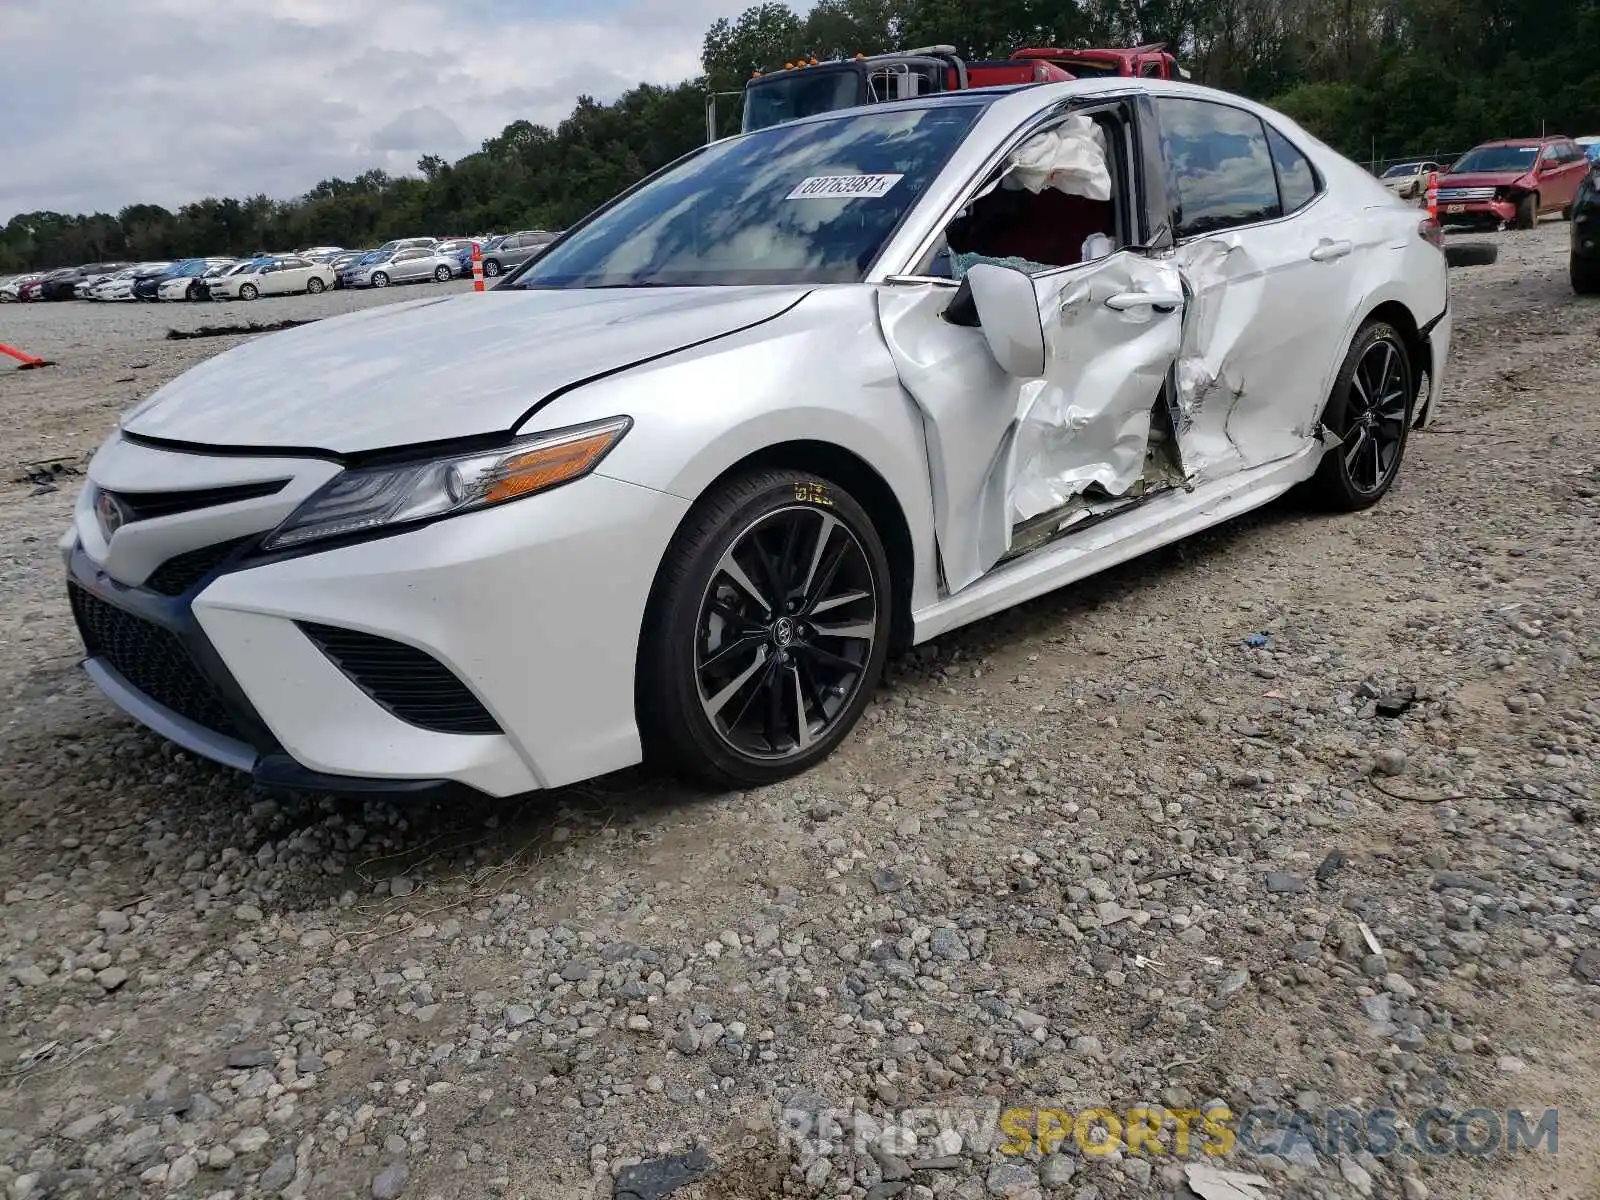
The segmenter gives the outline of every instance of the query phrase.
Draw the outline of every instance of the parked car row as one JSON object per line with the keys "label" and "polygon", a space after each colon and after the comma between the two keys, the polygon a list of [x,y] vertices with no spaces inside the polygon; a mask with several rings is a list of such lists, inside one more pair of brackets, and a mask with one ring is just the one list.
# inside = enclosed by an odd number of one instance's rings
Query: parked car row
{"label": "parked car row", "polygon": [[523,230],[511,234],[445,238],[417,237],[395,239],[368,250],[323,245],[292,252],[259,252],[244,259],[228,257],[193,257],[171,262],[98,262],[0,279],[0,303],[79,299],[95,301],[196,301],[214,299],[252,299],[265,295],[324,291],[331,288],[382,287],[411,282],[440,282],[471,275],[474,249],[481,253],[485,277],[496,278],[543,252],[560,235],[545,230]]}

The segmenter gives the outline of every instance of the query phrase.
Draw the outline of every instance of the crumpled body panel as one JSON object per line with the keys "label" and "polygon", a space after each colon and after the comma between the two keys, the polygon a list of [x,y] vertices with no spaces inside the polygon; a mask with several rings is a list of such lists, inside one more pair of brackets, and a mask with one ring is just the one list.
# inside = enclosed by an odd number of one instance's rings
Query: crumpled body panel
{"label": "crumpled body panel", "polygon": [[946,585],[955,591],[977,579],[1007,553],[1015,525],[1062,507],[1095,486],[1111,498],[1129,492],[1143,474],[1153,409],[1179,349],[1182,331],[1181,312],[1158,312],[1146,305],[1118,311],[1105,301],[1132,292],[1180,294],[1178,271],[1172,262],[1125,253],[1034,279],[1046,338],[1047,362],[1043,378],[1021,381],[999,370],[981,332],[940,320],[954,293],[935,284],[881,289],[878,299],[882,331],[902,382],[922,412],[927,437],[936,525]]}
{"label": "crumpled body panel", "polygon": [[1241,454],[1228,426],[1245,383],[1234,365],[1233,353],[1259,316],[1266,289],[1265,279],[1238,237],[1219,237],[1194,241],[1179,248],[1174,257],[1183,278],[1186,299],[1181,346],[1177,363],[1176,430],[1186,471],[1193,477],[1211,477],[1241,462]]}

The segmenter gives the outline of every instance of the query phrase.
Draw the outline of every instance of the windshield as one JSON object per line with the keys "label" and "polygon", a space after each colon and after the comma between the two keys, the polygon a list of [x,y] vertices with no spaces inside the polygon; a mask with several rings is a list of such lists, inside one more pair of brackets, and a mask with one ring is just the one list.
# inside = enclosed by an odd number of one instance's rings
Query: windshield
{"label": "windshield", "polygon": [[750,132],[794,120],[856,106],[866,101],[861,73],[853,68],[803,72],[751,82],[745,88],[743,131]]}
{"label": "windshield", "polygon": [[1419,162],[1394,165],[1383,173],[1383,178],[1392,178],[1413,175],[1417,173],[1420,167]]}
{"label": "windshield", "polygon": [[858,113],[829,120],[777,128],[714,144],[640,188],[536,258],[503,285],[521,289],[859,282],[892,232],[944,166],[983,108],[977,103]]}
{"label": "windshield", "polygon": [[1481,147],[1470,151],[1451,167],[1451,173],[1458,174],[1473,172],[1524,172],[1532,168],[1539,149],[1536,145],[1502,145]]}

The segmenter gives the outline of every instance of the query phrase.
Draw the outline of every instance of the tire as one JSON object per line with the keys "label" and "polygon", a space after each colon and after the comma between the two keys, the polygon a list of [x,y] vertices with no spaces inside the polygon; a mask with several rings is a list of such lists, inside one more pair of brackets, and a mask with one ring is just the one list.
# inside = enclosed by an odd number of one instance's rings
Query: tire
{"label": "tire", "polygon": [[[1323,426],[1340,437],[1341,443],[1328,449],[1308,486],[1313,499],[1331,511],[1354,512],[1373,506],[1388,492],[1399,472],[1408,440],[1415,392],[1414,369],[1403,337],[1394,327],[1383,321],[1370,321],[1359,329],[1334,384],[1323,418]],[[1369,446],[1376,456],[1370,467],[1366,456]],[[1378,397],[1376,404],[1365,400],[1372,393]],[[1390,376],[1398,368],[1398,379]]]}
{"label": "tire", "polygon": [[326,290],[326,286],[320,278],[312,277],[307,284],[307,294],[314,295],[320,294]]}
{"label": "tire", "polygon": [[253,301],[259,297],[259,291],[256,285],[246,283],[241,285],[239,292],[239,298],[242,300]]}
{"label": "tire", "polygon": [[186,290],[186,299],[192,302],[206,298],[208,293],[202,286],[197,283],[191,283]]}
{"label": "tire", "polygon": [[1447,244],[1445,251],[1448,266],[1453,267],[1490,265],[1497,261],[1499,246],[1490,242],[1472,242],[1461,244]]}
{"label": "tire", "polygon": [[1537,224],[1539,208],[1539,201],[1537,193],[1530,193],[1519,201],[1513,228],[1519,230],[1533,230]]}
{"label": "tire", "polygon": [[381,288],[389,286],[390,282],[390,278],[387,273],[379,271],[373,274],[371,278],[371,283],[373,287]]}
{"label": "tire", "polygon": [[[827,757],[848,734],[869,701],[886,659],[893,607],[892,582],[882,542],[868,514],[848,492],[831,481],[800,471],[764,469],[733,478],[702,496],[675,534],[657,573],[641,637],[636,704],[647,759],[718,787],[756,787],[796,775]],[[824,603],[828,621],[811,621],[808,604]],[[788,605],[772,596],[779,589],[802,598]],[[773,588],[774,573],[787,586]]]}
{"label": "tire", "polygon": [[1573,253],[1569,260],[1569,273],[1573,291],[1580,295],[1593,295],[1600,294],[1600,260],[1589,258],[1581,258]]}
{"label": "tire", "polygon": [[499,276],[502,272],[501,266],[497,260],[491,259],[485,259],[482,264],[484,276],[488,278],[494,278]]}
{"label": "tire", "polygon": [[441,265],[436,268],[433,273],[433,278],[435,282],[442,283],[447,282],[453,277],[453,273],[449,267]]}

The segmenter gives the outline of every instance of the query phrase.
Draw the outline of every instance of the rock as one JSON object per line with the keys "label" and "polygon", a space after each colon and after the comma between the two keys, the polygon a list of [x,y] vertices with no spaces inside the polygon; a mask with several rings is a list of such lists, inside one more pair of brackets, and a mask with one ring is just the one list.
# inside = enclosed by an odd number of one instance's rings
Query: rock
{"label": "rock", "polygon": [[213,1170],[223,1170],[232,1164],[236,1156],[234,1151],[225,1145],[220,1144],[210,1148],[206,1157],[206,1166]]}
{"label": "rock", "polygon": [[127,982],[129,975],[125,969],[117,966],[112,966],[103,969],[95,975],[95,979],[104,990],[109,993],[118,990]]}
{"label": "rock", "polygon": [[1014,1200],[1037,1190],[1040,1182],[1033,1169],[1020,1163],[1005,1163],[991,1167],[985,1179],[985,1187],[989,1195]]}
{"label": "rock", "polygon": [[698,1146],[687,1153],[648,1161],[624,1168],[616,1174],[614,1200],[658,1200],[710,1174],[715,1168],[715,1164],[703,1147]]}
{"label": "rock", "polygon": [[1012,1019],[1017,1026],[1025,1032],[1031,1033],[1036,1030],[1048,1027],[1050,1018],[1025,1010],[1018,1010],[1012,1014]]}
{"label": "rock", "polygon": [[261,1175],[258,1186],[268,1191],[280,1191],[294,1180],[297,1170],[296,1158],[292,1149],[287,1149],[278,1155]]}
{"label": "rock", "polygon": [[106,909],[98,913],[96,923],[99,929],[111,935],[119,935],[127,933],[131,928],[131,919],[123,911],[112,909]]}
{"label": "rock", "polygon": [[504,1016],[507,1024],[513,1028],[519,1027],[537,1019],[537,1011],[528,1005],[518,1004],[510,1004],[505,1007]]}
{"label": "rock", "polygon": [[1266,892],[1274,894],[1297,894],[1309,891],[1309,885],[1304,877],[1289,873],[1274,872],[1266,874],[1265,881]]}
{"label": "rock", "polygon": [[312,928],[301,934],[299,938],[299,945],[305,950],[318,950],[330,945],[334,940],[333,934],[325,928]]}
{"label": "rock", "polygon": [[1378,775],[1391,776],[1401,775],[1405,770],[1407,763],[1407,756],[1402,750],[1387,748],[1379,751],[1374,758],[1373,773]]}
{"label": "rock", "polygon": [[1040,1182],[1047,1188],[1060,1189],[1068,1186],[1077,1172],[1078,1160],[1058,1152],[1049,1154],[1042,1159],[1039,1172]]}
{"label": "rock", "polygon": [[263,1126],[253,1126],[242,1130],[230,1140],[229,1145],[236,1154],[247,1155],[262,1149],[269,1141],[271,1136]]}
{"label": "rock", "polygon": [[934,957],[948,961],[966,961],[970,959],[970,953],[958,930],[948,927],[939,927],[932,932],[929,943],[930,951]]}
{"label": "rock", "polygon": [[1368,1171],[1352,1158],[1342,1157],[1339,1161],[1340,1172],[1345,1181],[1355,1188],[1361,1196],[1369,1196],[1373,1194],[1374,1182]]}
{"label": "rock", "polygon": [[1348,858],[1344,851],[1338,848],[1330,850],[1315,870],[1315,878],[1320,883],[1325,883],[1347,864]]}
{"label": "rock", "polygon": [[91,1114],[78,1119],[65,1127],[60,1135],[71,1141],[86,1141],[99,1129],[106,1119],[105,1112]]}
{"label": "rock", "polygon": [[184,1153],[170,1163],[167,1179],[167,1187],[171,1190],[177,1190],[185,1187],[197,1177],[199,1172],[199,1163],[193,1154]]}
{"label": "rock", "polygon": [[228,1052],[225,1062],[227,1068],[237,1070],[252,1070],[273,1064],[276,1058],[271,1051],[256,1047],[236,1047]]}
{"label": "rock", "polygon": [[875,890],[880,894],[889,894],[901,891],[906,885],[906,878],[893,870],[882,869],[873,873],[872,880]]}
{"label": "rock", "polygon": [[404,1162],[393,1162],[382,1169],[373,1180],[371,1187],[371,1200],[396,1200],[402,1193],[409,1177],[409,1169]]}
{"label": "rock", "polygon": [[1572,973],[1577,977],[1587,983],[1600,984],[1600,949],[1590,949],[1582,950],[1576,957],[1572,966]]}
{"label": "rock", "polygon": [[391,896],[399,898],[409,897],[415,890],[415,882],[407,876],[399,876],[390,880],[389,887]]}

